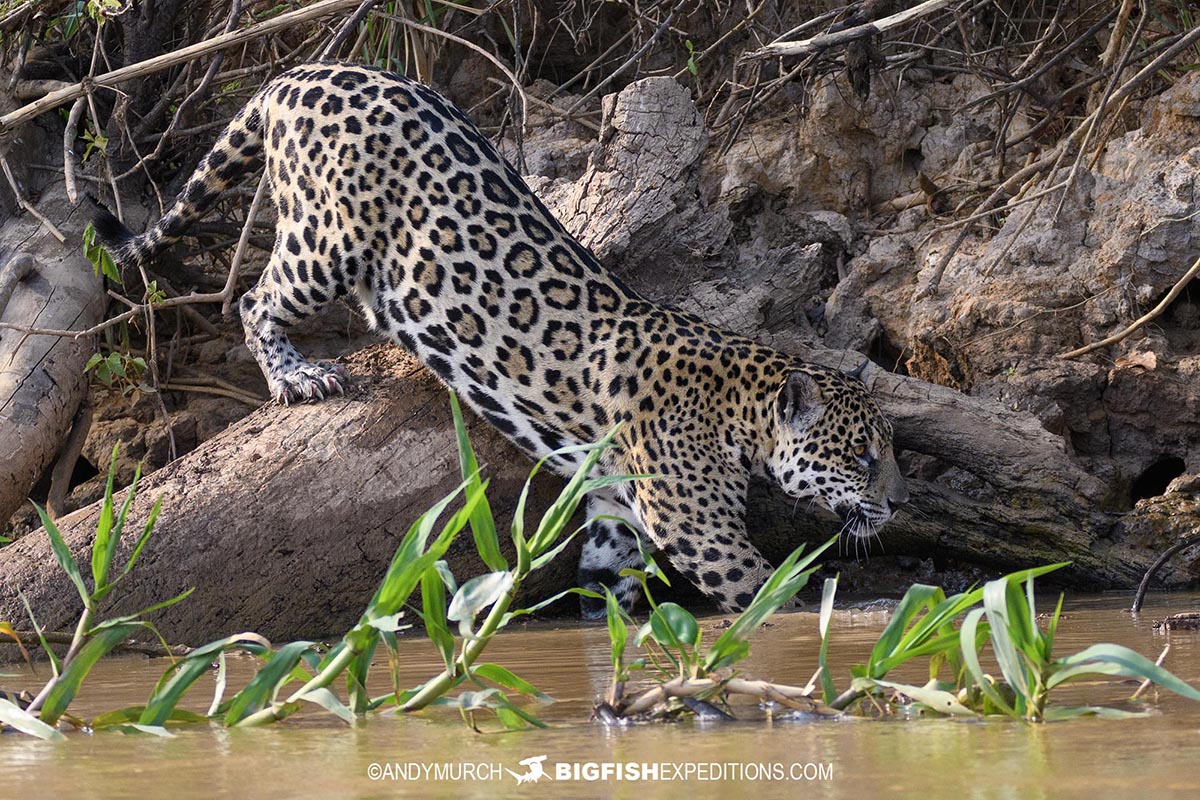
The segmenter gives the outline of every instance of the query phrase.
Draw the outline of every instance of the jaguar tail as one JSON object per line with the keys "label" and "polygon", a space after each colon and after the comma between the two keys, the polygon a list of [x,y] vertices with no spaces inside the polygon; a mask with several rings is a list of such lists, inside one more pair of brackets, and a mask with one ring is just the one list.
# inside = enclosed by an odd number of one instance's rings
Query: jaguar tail
{"label": "jaguar tail", "polygon": [[142,234],[134,234],[109,211],[92,198],[95,208],[93,223],[98,238],[121,269],[128,269],[144,264],[180,238],[188,227],[203,217],[215,204],[221,194],[261,161],[263,150],[263,102],[260,94],[238,113],[218,138],[210,152],[203,158],[171,207],[155,224]]}

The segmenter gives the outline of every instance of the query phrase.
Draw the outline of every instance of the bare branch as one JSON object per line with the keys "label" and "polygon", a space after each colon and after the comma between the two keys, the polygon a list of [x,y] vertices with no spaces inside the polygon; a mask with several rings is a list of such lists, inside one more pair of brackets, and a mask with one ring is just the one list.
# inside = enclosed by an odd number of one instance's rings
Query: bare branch
{"label": "bare branch", "polygon": [[1121,331],[1102,340],[1059,355],[1060,359],[1071,359],[1103,348],[1121,341],[1140,328],[1162,314],[1178,296],[1190,281],[1200,273],[1200,259],[1198,259],[1188,271],[1172,288],[1159,304],[1149,312]]}
{"label": "bare branch", "polygon": [[877,35],[902,25],[912,20],[940,10],[951,4],[952,0],[926,0],[925,2],[877,21],[849,28],[833,33],[819,35],[796,42],[774,42],[744,56],[746,60],[761,59],[774,57],[807,55],[854,41],[865,37]]}
{"label": "bare branch", "polygon": [[210,53],[241,45],[248,41],[287,29],[300,23],[330,15],[358,5],[361,0],[323,0],[310,6],[286,13],[236,32],[221,35],[196,44],[102,74],[89,81],[77,83],[51,93],[0,118],[0,134],[43,113],[84,95],[91,87],[111,88],[126,81],[152,74],[182,63],[197,59]]}

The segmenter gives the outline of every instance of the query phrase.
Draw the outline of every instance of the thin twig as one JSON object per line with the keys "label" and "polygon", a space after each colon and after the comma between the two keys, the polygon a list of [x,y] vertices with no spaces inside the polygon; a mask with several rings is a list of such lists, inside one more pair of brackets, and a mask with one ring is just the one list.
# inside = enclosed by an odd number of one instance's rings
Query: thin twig
{"label": "thin twig", "polygon": [[[166,128],[159,138],[155,148],[151,153],[138,159],[138,162],[120,175],[116,180],[123,180],[142,168],[145,163],[157,160],[162,154],[168,141],[175,136],[179,123],[191,105],[205,96],[224,60],[224,52],[218,51],[214,55],[204,75],[197,86],[178,104]],[[236,30],[242,10],[242,0],[233,0],[223,33],[229,34]]]}
{"label": "thin twig", "polygon": [[417,23],[404,17],[372,9],[370,13],[379,17],[397,22],[412,29],[452,41],[478,53],[495,65],[512,83],[522,102],[522,127],[528,116],[528,98],[515,75],[500,60],[483,48],[467,40],[436,28]]}
{"label": "thin twig", "polygon": [[162,385],[159,389],[166,390],[208,394],[233,399],[250,406],[256,408],[266,404],[266,400],[247,393],[236,392],[221,388],[196,384],[183,383],[172,381]]}
{"label": "thin twig", "polygon": [[918,5],[879,20],[828,34],[822,34],[796,42],[773,42],[742,57],[747,60],[763,59],[773,57],[807,55],[818,52],[863,38],[878,35],[913,20],[942,9],[951,4],[952,0],[927,0]]}
{"label": "thin twig", "polygon": [[43,215],[30,203],[25,198],[5,156],[0,156],[0,166],[19,207],[35,218],[62,244],[67,240],[60,230]]}
{"label": "thin twig", "polygon": [[[568,114],[566,111],[533,95],[528,95],[528,101],[535,106],[553,113],[563,119],[589,129],[596,133],[600,132],[600,126],[592,121]],[[509,88],[509,84],[492,77],[487,77],[488,82],[505,89]]]}
{"label": "thin twig", "polygon": [[1186,538],[1172,546],[1159,557],[1146,572],[1137,590],[1131,610],[1135,614],[1141,610],[1146,593],[1153,578],[1166,562],[1177,553],[1187,548],[1200,543],[1200,534],[1196,534]]}
{"label": "thin twig", "polygon": [[[1131,695],[1130,700],[1136,700],[1152,683],[1151,678],[1145,678],[1136,691]],[[1158,657],[1155,662],[1156,666],[1161,667],[1170,651],[1171,647],[1170,643],[1167,643]]]}
{"label": "thin twig", "polygon": [[222,305],[222,316],[229,316],[233,297],[240,271],[251,236],[256,218],[270,183],[269,173],[265,168],[248,211],[232,260],[228,277],[222,293],[226,295]]}
{"label": "thin twig", "polygon": [[[968,219],[974,221],[994,209],[998,202],[1031,177],[1050,167],[1056,163],[1062,152],[1057,147],[1046,156],[1020,170],[999,185],[985,201],[979,205]],[[936,295],[939,289],[941,279],[949,263],[972,229],[972,225],[968,222],[964,224],[960,233],[940,259],[925,287],[916,294],[917,299]]]}
{"label": "thin twig", "polygon": [[378,4],[381,0],[364,0],[355,11],[343,24],[319,55],[319,60],[328,60],[336,57],[337,50],[345,40],[358,26],[373,7]]}
{"label": "thin twig", "polygon": [[43,113],[82,96],[92,87],[111,88],[124,82],[158,72],[179,64],[200,58],[210,53],[238,46],[246,42],[284,30],[304,22],[333,14],[357,5],[362,0],[323,0],[309,6],[285,13],[238,31],[227,34],[102,74],[89,81],[77,83],[54,92],[0,117],[0,135]]}
{"label": "thin twig", "polygon": [[1068,199],[1079,169],[1085,157],[1093,136],[1104,117],[1104,113],[1109,107],[1110,100],[1116,88],[1122,73],[1128,64],[1147,21],[1149,16],[1144,10],[1130,38],[1129,44],[1122,54],[1119,65],[1114,69],[1101,100],[1092,115],[1074,161],[1066,179],[1061,198],[1052,216],[1052,225],[1056,225],[1060,215]]}
{"label": "thin twig", "polygon": [[[165,649],[159,643],[141,643],[130,640],[118,644],[114,649],[118,651],[137,653],[153,657],[170,656],[184,656],[192,652],[192,648],[181,645],[172,645]],[[64,632],[43,632],[41,634],[48,644],[72,644],[72,634]],[[15,635],[23,645],[36,646],[40,645],[41,641],[37,632],[17,630]]]}
{"label": "thin twig", "polygon": [[661,35],[669,26],[676,13],[682,9],[690,0],[680,0],[670,11],[664,20],[660,23],[651,36],[631,57],[610,73],[598,84],[582,96],[567,110],[567,114],[572,114],[611,83],[617,77],[632,65],[638,62],[645,53],[651,48]]}
{"label": "thin twig", "polygon": [[1152,310],[1141,317],[1125,329],[1102,340],[1059,355],[1059,359],[1070,359],[1093,352],[1121,341],[1140,328],[1165,312],[1170,305],[1186,286],[1200,271],[1200,258],[1193,265],[1160,302]]}

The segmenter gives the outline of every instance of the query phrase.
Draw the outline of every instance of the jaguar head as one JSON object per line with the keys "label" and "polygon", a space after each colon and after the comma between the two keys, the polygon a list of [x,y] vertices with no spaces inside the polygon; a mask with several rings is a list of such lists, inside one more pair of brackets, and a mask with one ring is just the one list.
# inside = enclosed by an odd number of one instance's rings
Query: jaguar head
{"label": "jaguar head", "polygon": [[894,456],[892,427],[859,377],[863,367],[849,374],[821,366],[802,364],[788,372],[775,397],[773,420],[774,429],[773,448],[766,468],[788,494],[799,499],[810,500],[838,515],[853,538],[867,539],[909,499],[908,491]]}

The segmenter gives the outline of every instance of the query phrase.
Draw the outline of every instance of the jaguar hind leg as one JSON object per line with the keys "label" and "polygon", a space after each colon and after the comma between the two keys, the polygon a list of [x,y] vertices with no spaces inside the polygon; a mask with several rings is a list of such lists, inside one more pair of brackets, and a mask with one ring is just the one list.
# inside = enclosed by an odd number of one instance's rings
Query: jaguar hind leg
{"label": "jaguar hind leg", "polygon": [[257,286],[242,297],[240,307],[247,346],[265,375],[273,398],[282,404],[322,400],[334,394],[342,394],[347,383],[347,376],[343,367],[332,363],[307,361],[290,342],[284,329],[317,312],[330,298],[317,286],[301,286],[286,279],[290,271],[284,269],[277,250],[272,256]]}

